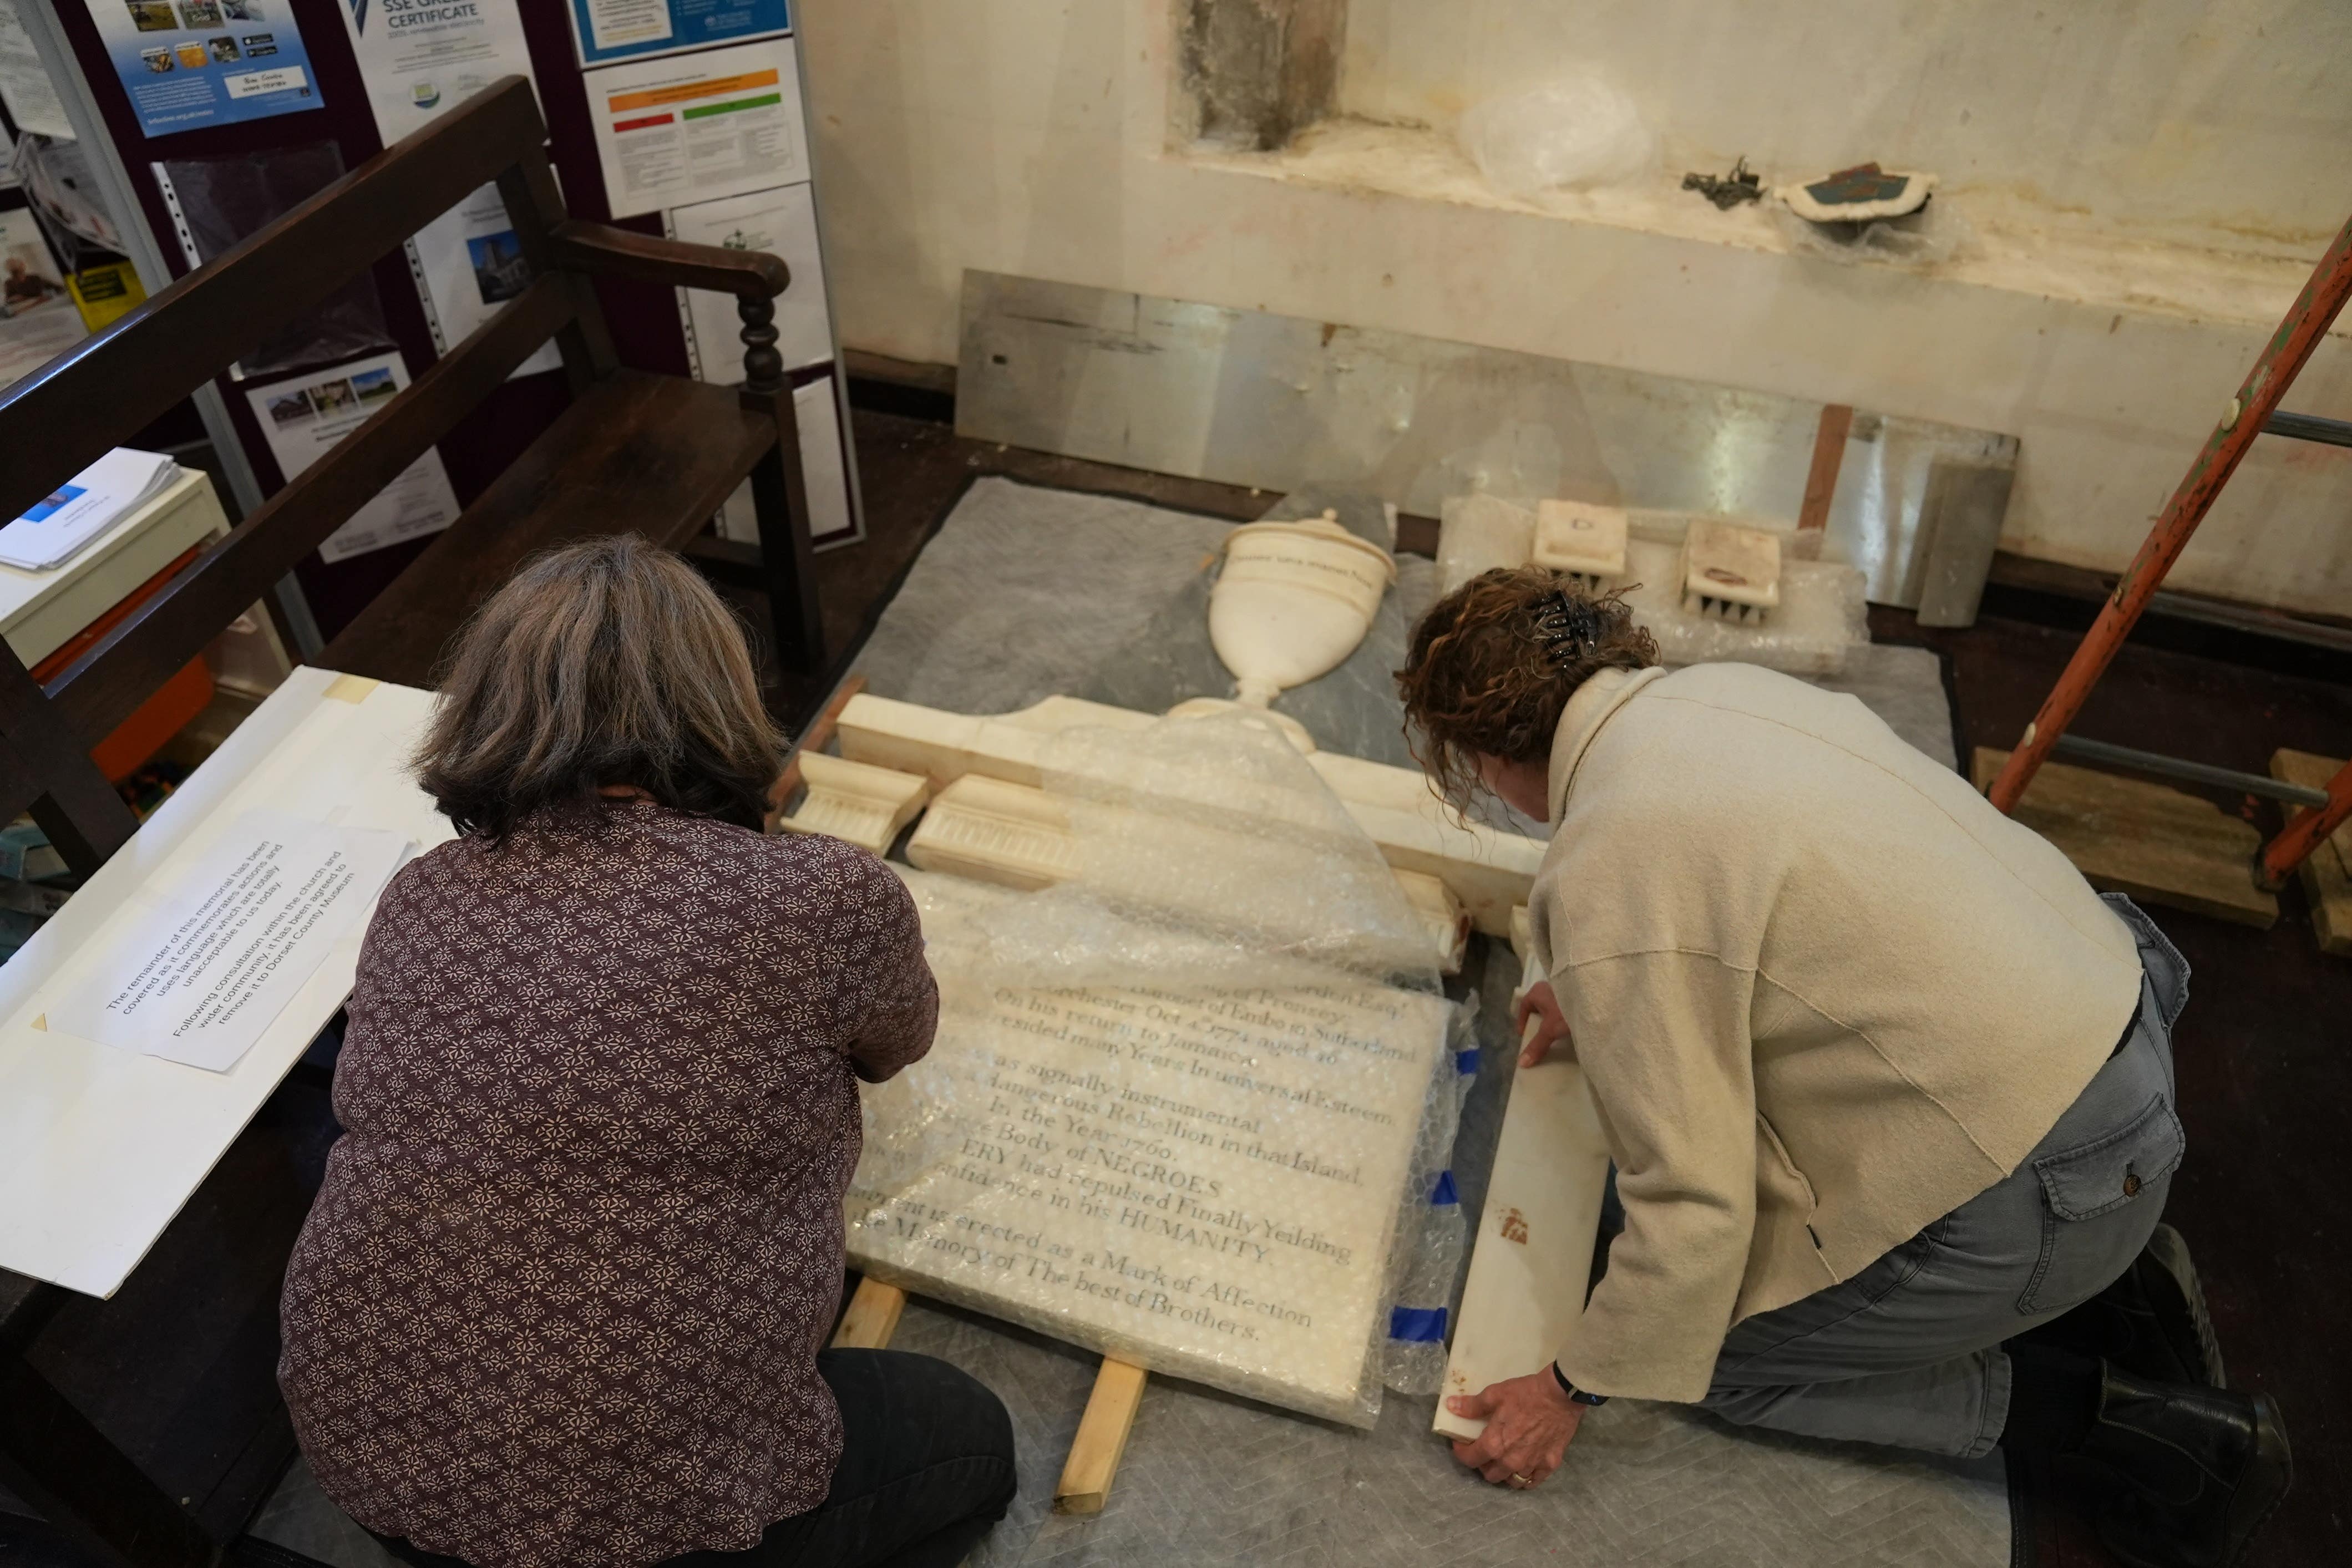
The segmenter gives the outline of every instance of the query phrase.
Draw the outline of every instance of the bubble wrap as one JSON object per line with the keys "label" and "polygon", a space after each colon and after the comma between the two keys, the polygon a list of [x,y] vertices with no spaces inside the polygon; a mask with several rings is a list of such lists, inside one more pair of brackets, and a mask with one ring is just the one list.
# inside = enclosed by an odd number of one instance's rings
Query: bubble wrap
{"label": "bubble wrap", "polygon": [[940,1040],[929,1059],[866,1095],[866,1150],[850,1191],[851,1259],[876,1277],[1145,1365],[1310,1414],[1371,1426],[1400,1280],[1399,1236],[1420,1237],[1428,1193],[1451,1155],[1459,1077],[1432,945],[1377,850],[1303,758],[1262,722],[1232,714],[1127,731],[1065,731],[1045,756],[1043,789],[1076,840],[1077,875],[1034,894],[909,871],[943,999]]}
{"label": "bubble wrap", "polygon": [[[1687,514],[1633,508],[1622,588],[1637,622],[1654,635],[1663,663],[1676,666],[1723,660],[1751,663],[1805,677],[1843,674],[1854,648],[1869,643],[1864,576],[1849,564],[1811,559],[1822,549],[1820,535],[1800,533],[1746,517],[1729,520],[1779,533],[1781,541],[1780,603],[1763,622],[1737,622],[1683,607],[1680,593],[1680,549]],[[1480,494],[1444,501],[1439,549],[1441,591],[1449,591],[1486,570],[1527,564],[1532,552],[1537,500]]]}

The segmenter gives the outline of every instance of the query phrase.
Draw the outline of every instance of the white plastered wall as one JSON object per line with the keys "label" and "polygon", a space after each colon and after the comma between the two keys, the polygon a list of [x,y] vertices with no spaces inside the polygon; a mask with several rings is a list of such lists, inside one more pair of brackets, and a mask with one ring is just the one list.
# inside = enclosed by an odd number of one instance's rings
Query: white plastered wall
{"label": "white plastered wall", "polygon": [[[2032,6],[1937,0],[1553,5],[1538,0],[1355,0],[1343,106],[1355,113],[1431,120],[1562,48],[1528,13],[1585,12],[1627,55],[1605,60],[1660,120],[1671,156],[1737,153],[1831,164],[1850,155],[1826,107],[1843,103],[1886,159],[1951,159],[1952,195],[1985,231],[1978,256],[1929,275],[1793,257],[1759,213],[1719,215],[1662,172],[1654,190],[1536,207],[1492,197],[1438,131],[1349,121],[1281,156],[1196,154],[1169,148],[1173,27],[1163,0],[803,0],[831,263],[845,342],[914,361],[953,361],[961,273],[974,267],[1399,330],[1746,386],[2017,434],[2023,450],[2004,544],[2041,558],[2114,570],[2129,555],[2352,200],[2345,11],[2328,0],[2148,0],[2072,45],[2027,26]],[[2318,612],[2352,614],[2352,453],[2263,440],[2173,576],[2174,586]],[[1896,87],[1841,89],[1851,57],[1799,80],[1813,34],[1772,53],[1751,42],[1776,11],[1876,17],[1863,41]],[[2352,321],[2322,349],[2288,406],[2352,417]],[[2316,59],[2336,67],[2326,92],[2310,85]]]}

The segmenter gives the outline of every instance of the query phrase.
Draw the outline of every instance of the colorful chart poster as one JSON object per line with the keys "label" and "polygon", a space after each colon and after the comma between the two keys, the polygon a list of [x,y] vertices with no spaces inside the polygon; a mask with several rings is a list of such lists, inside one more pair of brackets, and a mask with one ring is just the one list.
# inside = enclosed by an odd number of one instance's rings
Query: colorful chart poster
{"label": "colorful chart poster", "polygon": [[143,133],[155,138],[198,128],[251,120],[321,107],[313,71],[288,0],[85,0]]}
{"label": "colorful chart poster", "polygon": [[348,34],[381,140],[389,147],[503,76],[531,74],[518,6],[510,0],[341,0]]}
{"label": "colorful chart poster", "polygon": [[746,194],[808,179],[794,41],[779,38],[690,55],[604,67],[583,74],[608,204],[614,217],[626,217],[688,203]]}
{"label": "colorful chart poster", "polygon": [[[249,388],[246,396],[284,477],[290,482],[409,384],[404,361],[396,350],[323,371],[316,371]],[[422,455],[320,546],[320,559],[332,562],[447,528],[460,510],[437,448]]]}
{"label": "colorful chart poster", "polygon": [[579,62],[585,68],[619,60],[682,52],[782,34],[792,26],[786,0],[569,0]]}
{"label": "colorful chart poster", "polygon": [[[671,209],[664,215],[667,235],[687,242],[776,255],[788,265],[792,281],[775,303],[776,347],[788,371],[833,360],[834,345],[811,184],[803,183]],[[678,295],[690,362],[698,380],[732,385],[743,379],[740,322],[733,295],[680,288]]]}
{"label": "colorful chart poster", "polygon": [[[445,353],[490,319],[500,306],[522,294],[532,277],[495,183],[485,185],[415,235],[407,243],[412,272],[417,282],[436,350]],[[551,341],[512,372],[518,376],[560,368],[560,352]]]}

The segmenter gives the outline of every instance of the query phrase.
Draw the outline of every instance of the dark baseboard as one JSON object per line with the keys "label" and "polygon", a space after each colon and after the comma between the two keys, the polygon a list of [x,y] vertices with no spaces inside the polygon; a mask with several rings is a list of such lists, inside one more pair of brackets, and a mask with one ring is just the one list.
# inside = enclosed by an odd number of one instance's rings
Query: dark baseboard
{"label": "dark baseboard", "polygon": [[856,350],[845,350],[842,359],[852,408],[950,425],[955,422],[956,367],[901,360]]}
{"label": "dark baseboard", "polygon": [[[2202,596],[2161,591],[2132,631],[2131,643],[2289,676],[2352,685],[2352,624]],[[2090,628],[2116,584],[2112,575],[2004,553],[1996,555],[1979,613],[2079,633]]]}

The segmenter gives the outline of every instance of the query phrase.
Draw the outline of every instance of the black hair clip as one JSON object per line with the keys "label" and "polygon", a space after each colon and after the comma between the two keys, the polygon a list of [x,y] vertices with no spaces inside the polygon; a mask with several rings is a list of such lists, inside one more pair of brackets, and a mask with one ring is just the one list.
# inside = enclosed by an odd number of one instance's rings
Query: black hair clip
{"label": "black hair clip", "polygon": [[1566,670],[1580,659],[1598,653],[1600,641],[1607,626],[1602,606],[1580,597],[1572,599],[1564,591],[1556,591],[1537,605],[1532,634],[1559,668]]}

